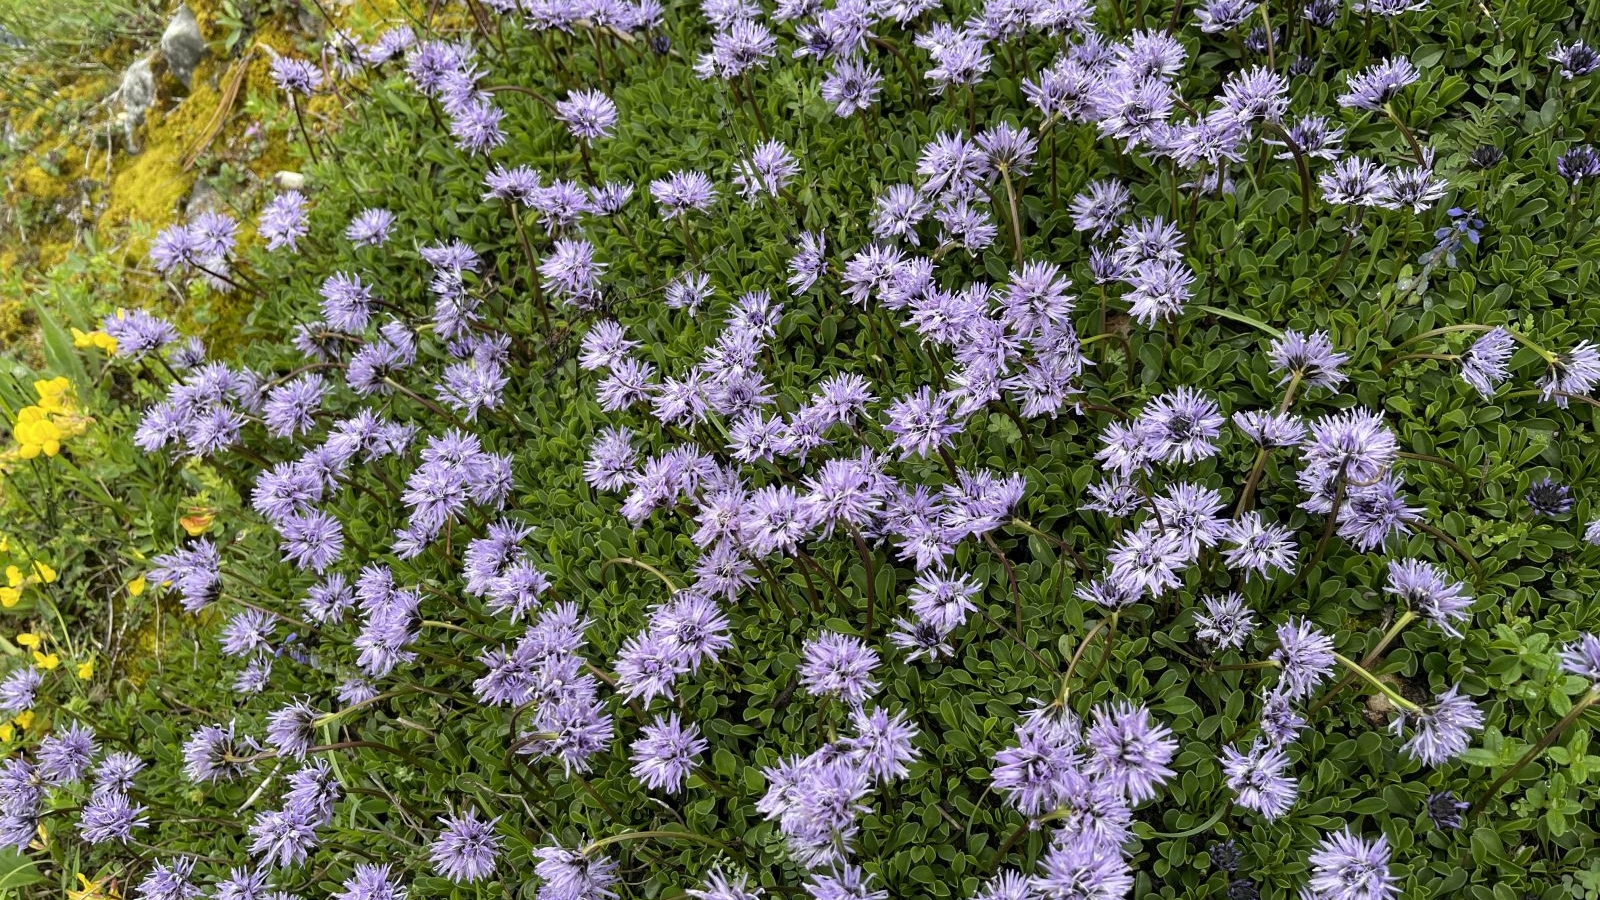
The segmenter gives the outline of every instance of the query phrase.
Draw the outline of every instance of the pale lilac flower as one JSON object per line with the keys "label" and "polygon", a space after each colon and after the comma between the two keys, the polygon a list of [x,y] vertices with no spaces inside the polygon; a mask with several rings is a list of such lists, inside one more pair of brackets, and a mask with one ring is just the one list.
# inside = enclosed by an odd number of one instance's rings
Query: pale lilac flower
{"label": "pale lilac flower", "polygon": [[380,246],[386,243],[395,220],[395,215],[386,209],[378,208],[368,208],[357,214],[350,222],[345,231],[345,236],[355,247],[368,246]]}
{"label": "pale lilac flower", "polygon": [[802,684],[808,693],[816,696],[837,695],[853,704],[859,704],[876,691],[879,685],[872,673],[879,663],[878,655],[858,638],[831,631],[824,631],[817,637],[806,641],[802,648],[802,659],[798,670]]}
{"label": "pale lilac flower", "polygon": [[799,173],[799,162],[783,142],[773,139],[757,144],[749,157],[742,158],[734,164],[733,181],[738,186],[741,196],[750,201],[763,194],[774,197],[778,196]]}
{"label": "pale lilac flower", "polygon": [[297,250],[297,241],[306,235],[309,228],[305,196],[298,191],[290,190],[276,196],[263,207],[258,224],[258,234],[265,239],[267,250],[275,250],[286,247],[293,253]]}
{"label": "pale lilac flower", "polygon": [[619,896],[613,888],[619,881],[617,862],[603,855],[589,855],[554,844],[533,851],[535,873],[542,881],[538,894],[538,900],[603,900]]}
{"label": "pale lilac flower", "polygon": [[1293,618],[1276,630],[1279,644],[1269,658],[1278,664],[1282,671],[1278,689],[1289,699],[1296,700],[1309,696],[1332,672],[1336,664],[1333,640],[1303,619]]}
{"label": "pale lilac flower", "polygon": [[1588,679],[1600,687],[1600,636],[1589,633],[1583,633],[1574,641],[1563,648],[1560,653],[1560,659],[1563,670],[1571,674]]}
{"label": "pale lilac flower", "polygon": [[1356,835],[1347,828],[1323,838],[1308,860],[1312,871],[1309,882],[1301,895],[1307,900],[1394,900],[1400,893],[1399,887],[1389,870],[1390,850],[1385,836],[1370,841]]}
{"label": "pale lilac flower", "polygon": [[1508,364],[1515,350],[1515,341],[1510,332],[1503,327],[1497,326],[1478,339],[1462,356],[1461,377],[1485,399],[1492,398],[1500,384],[1509,378]]}
{"label": "pale lilac flower", "polygon": [[390,864],[357,863],[354,868],[353,874],[343,882],[341,891],[332,894],[332,900],[405,900],[407,892],[394,875]]}
{"label": "pale lilac flower", "polygon": [[498,819],[480,820],[475,810],[470,810],[464,815],[439,818],[442,828],[437,838],[429,847],[429,856],[435,871],[454,883],[465,884],[483,880],[494,873],[502,842],[495,829]]}
{"label": "pale lilac flower", "polygon": [[1416,82],[1420,75],[1408,59],[1402,58],[1387,59],[1355,74],[1348,76],[1347,91],[1337,97],[1338,105],[1372,111],[1381,111],[1386,103],[1406,87]]}
{"label": "pale lilac flower", "polygon": [[1335,352],[1330,333],[1323,331],[1315,331],[1308,334],[1291,330],[1271,342],[1268,354],[1273,370],[1283,376],[1279,382],[1280,386],[1297,376],[1310,385],[1336,389],[1345,379],[1345,375],[1338,368],[1348,360],[1348,354]]}
{"label": "pale lilac flower", "polygon": [[1549,365],[1548,372],[1539,382],[1541,400],[1552,401],[1558,408],[1567,409],[1569,395],[1588,395],[1600,381],[1600,348],[1588,341],[1582,341],[1566,352],[1556,354],[1556,360]]}
{"label": "pale lilac flower", "polygon": [[1290,762],[1287,756],[1278,746],[1256,742],[1245,752],[1240,752],[1231,744],[1223,748],[1220,761],[1228,787],[1234,792],[1237,805],[1256,811],[1269,821],[1279,819],[1293,806],[1298,794],[1298,782],[1284,774]]}
{"label": "pale lilac flower", "polygon": [[610,97],[597,90],[579,90],[570,92],[567,98],[555,103],[555,115],[575,138],[589,144],[599,139],[611,136],[618,117],[617,107]]}
{"label": "pale lilac flower", "polygon": [[114,841],[125,844],[132,840],[132,829],[148,827],[147,808],[131,802],[125,793],[119,790],[106,790],[95,792],[83,806],[78,829],[84,840],[92,845]]}
{"label": "pale lilac flower", "polygon": [[680,218],[691,210],[706,212],[715,200],[716,192],[711,180],[700,171],[674,171],[668,178],[654,180],[650,184],[651,192],[659,207],[660,214],[663,219],[672,220]]}
{"label": "pale lilac flower", "polygon": [[1208,595],[1203,598],[1204,612],[1196,612],[1196,637],[1220,650],[1241,649],[1249,636],[1255,629],[1253,612],[1238,592],[1228,592],[1221,595]]}
{"label": "pale lilac flower", "polygon": [[1102,779],[1137,803],[1155,798],[1158,788],[1176,773],[1168,767],[1179,746],[1168,727],[1152,721],[1147,707],[1126,701],[1114,703],[1097,705],[1093,711],[1094,724],[1088,730],[1085,742],[1091,753],[1084,770],[1086,774]]}
{"label": "pale lilac flower", "polygon": [[631,773],[649,789],[674,794],[681,792],[699,757],[708,747],[696,724],[682,725],[676,712],[664,716],[658,715],[652,723],[643,726],[641,736],[632,744],[630,757],[633,762]]}
{"label": "pale lilac flower", "polygon": [[1425,765],[1436,766],[1460,756],[1470,747],[1470,732],[1483,730],[1484,715],[1473,701],[1459,695],[1457,685],[1436,696],[1432,705],[1417,713],[1403,712],[1391,723],[1390,731],[1398,736],[1409,725],[1413,731],[1412,738],[1401,748],[1405,753]]}
{"label": "pale lilac flower", "polygon": [[1416,559],[1390,560],[1388,567],[1388,577],[1385,590],[1403,599],[1408,610],[1424,616],[1452,637],[1461,638],[1462,634],[1455,624],[1469,620],[1468,612],[1473,601],[1464,584],[1451,580],[1441,567]]}
{"label": "pale lilac flower", "polygon": [[822,99],[834,105],[835,114],[841,117],[849,117],[855,113],[869,110],[876,101],[882,85],[883,77],[880,71],[866,62],[863,57],[850,57],[836,62],[833,69],[824,79],[821,86]]}

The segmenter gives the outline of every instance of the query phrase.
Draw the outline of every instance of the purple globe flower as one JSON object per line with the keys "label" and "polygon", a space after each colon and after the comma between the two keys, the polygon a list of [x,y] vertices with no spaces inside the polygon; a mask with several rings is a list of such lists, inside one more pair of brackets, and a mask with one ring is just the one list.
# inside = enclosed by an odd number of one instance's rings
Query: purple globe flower
{"label": "purple globe flower", "polygon": [[859,704],[877,690],[879,682],[871,676],[879,663],[878,655],[858,638],[830,631],[824,631],[817,637],[806,641],[802,648],[802,659],[798,670],[802,684],[809,693],[816,696],[836,695],[853,704]]}
{"label": "purple globe flower", "polygon": [[276,56],[271,62],[269,72],[271,79],[280,89],[293,94],[308,96],[316,92],[323,82],[323,73],[312,63],[306,60],[284,56]]}
{"label": "purple globe flower", "polygon": [[1176,752],[1178,745],[1169,728],[1153,721],[1146,707],[1127,701],[1113,703],[1096,705],[1093,712],[1094,721],[1087,733],[1086,744],[1091,753],[1084,770],[1086,774],[1101,779],[1124,794],[1135,804],[1155,798],[1158,788],[1176,773],[1168,766]]}
{"label": "purple globe flower", "polygon": [[439,820],[443,827],[435,840],[429,847],[429,856],[436,872],[455,883],[464,884],[482,880],[493,874],[500,849],[501,841],[494,828],[499,819],[481,820],[475,810],[469,810],[465,815],[444,817]]}
{"label": "purple globe flower", "polygon": [[1284,774],[1289,764],[1288,756],[1278,746],[1256,742],[1245,752],[1240,752],[1234,745],[1224,746],[1220,761],[1225,778],[1239,805],[1257,812],[1270,821],[1280,818],[1294,805],[1298,792],[1298,783]]}
{"label": "purple globe flower", "polygon": [[619,115],[615,103],[604,93],[594,90],[578,90],[570,93],[567,98],[555,104],[555,115],[577,139],[592,144],[595,140],[611,136]]}
{"label": "purple globe flower", "polygon": [[1369,840],[1354,834],[1345,828],[1324,838],[1307,860],[1313,872],[1303,894],[1309,900],[1393,900],[1399,893],[1399,887],[1389,870],[1390,852],[1386,837]]}
{"label": "purple globe flower", "polygon": [[1404,752],[1425,765],[1436,766],[1459,756],[1470,747],[1470,733],[1483,729],[1484,715],[1471,700],[1458,694],[1459,686],[1454,686],[1436,697],[1432,705],[1417,713],[1404,713],[1391,722],[1391,731],[1399,735],[1408,724],[1413,729],[1413,736],[1402,748]]}
{"label": "purple globe flower", "polygon": [[676,712],[663,717],[659,716],[642,729],[642,735],[631,747],[632,774],[649,788],[675,794],[683,789],[698,757],[709,746],[694,723],[682,725]]}

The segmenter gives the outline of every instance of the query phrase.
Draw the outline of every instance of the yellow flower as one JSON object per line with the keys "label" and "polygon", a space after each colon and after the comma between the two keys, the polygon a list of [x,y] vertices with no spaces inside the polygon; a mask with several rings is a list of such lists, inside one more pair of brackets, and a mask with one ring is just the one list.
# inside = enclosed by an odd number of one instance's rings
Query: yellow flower
{"label": "yellow flower", "polygon": [[6,743],[10,743],[13,739],[15,735],[15,728],[10,722],[0,723],[0,742]]}
{"label": "yellow flower", "polygon": [[107,889],[100,880],[92,880],[82,873],[78,873],[78,878],[82,886],[80,890],[66,890],[67,900],[119,900],[119,896],[114,887]]}
{"label": "yellow flower", "polygon": [[191,507],[189,515],[180,518],[179,522],[190,537],[196,537],[206,532],[213,523],[215,518],[215,511],[202,507]]}
{"label": "yellow flower", "polygon": [[36,648],[42,646],[44,637],[36,633],[26,632],[16,635],[15,643],[23,647]]}
{"label": "yellow flower", "polygon": [[109,354],[114,354],[117,344],[116,339],[102,331],[98,330],[90,332],[85,332],[75,328],[71,329],[74,346],[80,348],[87,348],[94,347],[103,350]]}
{"label": "yellow flower", "polygon": [[35,560],[32,564],[35,573],[39,580],[47,584],[52,583],[58,578],[58,573],[49,565],[41,561]]}
{"label": "yellow flower", "polygon": [[94,667],[94,662],[92,659],[78,665],[75,673],[77,678],[81,680],[88,680],[93,677]]}
{"label": "yellow flower", "polygon": [[21,597],[21,591],[13,587],[0,587],[0,607],[11,608],[17,605]]}
{"label": "yellow flower", "polygon": [[33,654],[35,664],[40,668],[46,671],[52,671],[60,665],[60,659],[59,655],[55,653],[45,654],[35,650]]}
{"label": "yellow flower", "polygon": [[14,565],[8,565],[5,570],[5,573],[9,587],[16,588],[20,587],[23,583],[23,576],[20,568]]}
{"label": "yellow flower", "polygon": [[127,591],[130,597],[137,598],[143,594],[147,586],[147,579],[142,575],[135,578],[127,584]]}
{"label": "yellow flower", "polygon": [[18,411],[13,433],[19,445],[18,455],[23,459],[33,459],[42,454],[48,457],[58,455],[60,448],[61,432],[55,424],[47,418],[44,410],[37,406],[29,406]]}
{"label": "yellow flower", "polygon": [[18,726],[23,729],[29,729],[33,723],[35,716],[31,710],[26,710],[13,717],[12,721]]}
{"label": "yellow flower", "polygon": [[34,388],[39,397],[39,406],[44,412],[52,414],[67,413],[70,409],[71,384],[64,376],[51,379],[34,381]]}

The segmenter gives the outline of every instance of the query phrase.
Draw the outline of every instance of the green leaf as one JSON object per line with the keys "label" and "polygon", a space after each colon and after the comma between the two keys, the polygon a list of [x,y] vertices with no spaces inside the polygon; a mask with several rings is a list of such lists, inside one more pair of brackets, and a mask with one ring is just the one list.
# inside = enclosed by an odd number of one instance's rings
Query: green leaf
{"label": "green leaf", "polygon": [[14,848],[8,847],[0,851],[0,896],[5,896],[10,892],[44,881],[44,877],[31,859]]}

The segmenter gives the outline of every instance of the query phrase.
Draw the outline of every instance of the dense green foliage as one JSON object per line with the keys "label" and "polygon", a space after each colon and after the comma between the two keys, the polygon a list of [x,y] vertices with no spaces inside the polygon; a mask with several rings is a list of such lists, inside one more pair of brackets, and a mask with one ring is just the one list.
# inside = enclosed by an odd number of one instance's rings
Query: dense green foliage
{"label": "dense green foliage", "polygon": [[[910,662],[884,638],[917,574],[889,543],[864,558],[843,532],[766,560],[760,583],[728,606],[735,649],[653,705],[699,723],[710,746],[684,794],[647,792],[629,772],[628,748],[651,705],[610,699],[616,738],[585,775],[517,753],[520,712],[474,700],[479,654],[524,632],[462,589],[462,548],[503,514],[475,508],[413,560],[389,553],[416,454],[359,464],[325,506],[343,522],[346,574],[380,559],[423,594],[417,662],[375,682],[384,699],[321,726],[322,743],[365,742],[330,754],[346,793],[310,862],[274,874],[276,888],[329,897],[364,859],[394,863],[415,897],[533,897],[532,850],[642,831],[694,832],[719,845],[656,838],[606,848],[623,862],[622,896],[677,898],[719,863],[785,895],[805,884],[775,825],[756,812],[767,768],[848,728],[846,709],[799,690],[800,644],[825,629],[863,635],[866,597],[874,597],[882,708],[905,712],[920,732],[909,777],[874,791],[851,854],[892,897],[970,897],[1002,866],[1030,872],[1050,842],[991,787],[991,771],[1024,712],[1062,696],[1079,715],[1110,699],[1143,703],[1180,741],[1171,782],[1135,811],[1134,897],[1224,896],[1231,879],[1207,855],[1218,840],[1235,839],[1262,897],[1291,898],[1306,881],[1308,850],[1338,827],[1388,838],[1403,897],[1600,898],[1600,759],[1590,747],[1591,711],[1451,831],[1431,826],[1423,801],[1442,789],[1474,802],[1591,689],[1559,666],[1558,651],[1580,633],[1600,631],[1600,551],[1580,539],[1600,488],[1595,401],[1542,402],[1540,351],[1519,345],[1508,384],[1487,400],[1461,381],[1457,359],[1477,333],[1421,334],[1456,325],[1504,325],[1557,354],[1600,332],[1599,245],[1592,180],[1569,186],[1555,160],[1596,130],[1594,79],[1562,80],[1544,54],[1577,35],[1564,3],[1445,1],[1372,25],[1347,9],[1332,30],[1289,24],[1272,49],[1279,72],[1301,57],[1311,68],[1291,79],[1291,116],[1317,111],[1341,120],[1351,152],[1405,165],[1409,145],[1389,117],[1335,107],[1348,74],[1390,55],[1408,56],[1423,75],[1393,103],[1450,189],[1428,212],[1368,210],[1357,233],[1276,148],[1248,141],[1230,193],[1198,195],[1190,174],[1096,136],[1094,125],[1043,123],[1020,87],[1062,51],[1062,39],[1038,34],[1001,46],[981,83],[930,96],[908,32],[886,24],[867,51],[886,75],[877,106],[844,119],[820,95],[823,67],[787,54],[747,81],[700,80],[690,68],[710,29],[690,6],[668,11],[665,53],[640,35],[527,33],[510,18],[485,41],[462,11],[452,36],[476,41],[484,86],[509,84],[556,99],[583,85],[606,90],[621,111],[615,134],[582,151],[537,95],[498,90],[507,141],[488,155],[463,153],[398,68],[376,68],[337,85],[352,118],[307,161],[310,231],[295,251],[253,249],[238,271],[254,302],[243,365],[277,379],[307,364],[288,336],[317,313],[319,287],[332,272],[357,273],[396,314],[417,325],[431,314],[425,246],[459,239],[486,261],[469,283],[488,327],[511,335],[509,386],[470,426],[490,452],[511,454],[515,484],[503,515],[534,529],[526,545],[558,597],[592,618],[584,657],[602,672],[701,555],[688,514],[668,508],[634,528],[582,475],[590,442],[607,424],[630,424],[654,454],[685,438],[640,410],[604,413],[575,353],[594,322],[615,317],[664,375],[680,376],[718,336],[731,297],[770,290],[784,311],[760,363],[783,411],[793,411],[829,374],[859,372],[884,402],[947,379],[952,360],[880,306],[844,298],[837,273],[871,238],[872,202],[891,185],[915,182],[922,147],[940,133],[1016,122],[1040,135],[1039,160],[1019,185],[1023,257],[1057,263],[1072,279],[1087,357],[1081,411],[1025,420],[1003,399],[965,421],[949,452],[955,466],[1025,475],[1016,522],[959,546],[950,565],[981,583],[984,613],[955,634],[952,658]],[[410,393],[356,398],[335,371],[311,441],[271,437],[253,421],[240,451],[182,460],[133,448],[132,430],[176,377],[166,364],[74,347],[69,328],[93,331],[95,316],[46,314],[47,373],[68,378],[85,425],[57,455],[0,462],[0,518],[10,564],[48,563],[58,577],[28,579],[0,628],[7,670],[32,656],[14,637],[37,632],[59,656],[28,726],[13,732],[4,752],[27,755],[52,728],[91,723],[104,745],[148,760],[133,795],[151,811],[137,844],[84,845],[72,829],[87,787],[53,790],[42,836],[21,856],[0,856],[0,890],[55,897],[81,874],[129,894],[154,861],[189,853],[210,881],[248,863],[246,826],[277,800],[294,761],[266,759],[239,782],[196,784],[184,776],[183,746],[197,727],[236,720],[241,733],[262,735],[267,715],[300,698],[326,713],[341,708],[332,691],[355,666],[358,625],[279,624],[271,684],[259,695],[230,692],[242,661],[218,652],[218,634],[241,600],[294,619],[314,577],[281,560],[278,533],[247,502],[257,472],[315,445],[328,424],[370,406],[438,435],[452,422]],[[1295,481],[1299,450],[1271,455],[1254,502],[1296,533],[1303,572],[1259,580],[1230,575],[1207,550],[1179,589],[1110,614],[1073,593],[1101,570],[1124,525],[1084,508],[1104,427],[1182,384],[1202,388],[1226,413],[1277,407],[1285,391],[1264,350],[1288,329],[1328,332],[1346,360],[1339,389],[1303,388],[1292,408],[1309,419],[1357,406],[1380,411],[1404,454],[1395,466],[1422,521],[1372,553],[1330,536]],[[1386,732],[1394,707],[1366,683],[1327,685],[1291,755],[1299,802],[1276,822],[1234,805],[1216,756],[1256,725],[1275,625],[1302,615],[1361,660],[1404,697],[1423,702],[1458,682],[1488,720],[1462,757],[1422,767]],[[1089,272],[1089,250],[1112,243],[1075,230],[1067,204],[1091,180],[1112,176],[1131,187],[1135,214],[1179,222],[1198,281],[1181,317],[1147,329]],[[605,267],[600,308],[581,313],[538,292],[520,230],[542,256],[552,249],[534,215],[482,196],[490,165],[532,165],[551,177],[639,186],[621,213],[583,226]],[[1418,624],[1379,648],[1402,610],[1383,588],[1389,560],[1408,556],[1443,565],[1477,597],[1460,640]],[[445,813],[500,815],[499,882],[460,887],[435,874],[426,854]],[[192,540],[184,521],[222,549],[222,599],[193,616],[157,585],[129,593],[151,558]],[[1201,34],[1189,25],[1179,92],[1197,105],[1256,57],[1231,34]],[[725,178],[766,129],[799,158],[800,176],[785,194],[745,204]],[[1263,626],[1240,651],[1211,652],[1193,633],[1202,594],[1241,591]],[[682,228],[657,216],[647,183],[683,168],[707,171],[720,184],[717,205]],[[992,194],[999,236],[984,252],[940,255],[940,283],[1006,282],[1014,265],[1004,187]],[[1228,425],[1220,452],[1171,476],[1216,487],[1232,510],[1257,452]],[[826,234],[832,266],[819,291],[794,296],[784,284],[800,230]],[[1453,207],[1475,211],[1483,236],[1450,263],[1422,261]],[[698,317],[660,303],[665,284],[685,270],[705,271],[717,291]],[[1187,13],[1143,5],[1098,10],[1096,24],[1113,38]],[[351,247],[343,229],[370,206],[397,215],[386,247]],[[1533,512],[1523,494],[1544,477],[1570,486],[1576,505],[1554,518]],[[407,388],[426,397],[449,359],[440,341],[423,340]],[[905,484],[948,482],[945,462],[935,455],[888,464]],[[8,419],[39,398],[15,378],[0,389]],[[799,484],[799,473],[757,462],[756,484]],[[691,430],[707,451],[725,440],[714,423]],[[858,441],[884,452],[889,437],[868,427]],[[1468,161],[1483,146],[1505,154],[1488,167]]]}

